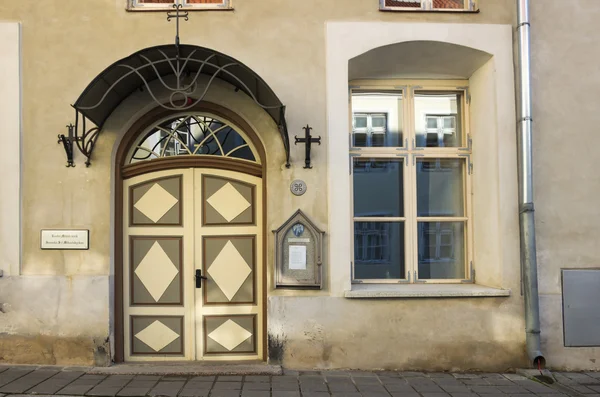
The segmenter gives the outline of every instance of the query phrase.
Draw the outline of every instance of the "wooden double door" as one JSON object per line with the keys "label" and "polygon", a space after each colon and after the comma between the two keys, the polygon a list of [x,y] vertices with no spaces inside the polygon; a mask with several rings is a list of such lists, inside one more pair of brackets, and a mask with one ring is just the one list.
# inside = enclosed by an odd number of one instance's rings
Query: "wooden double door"
{"label": "wooden double door", "polygon": [[123,264],[123,325],[124,357],[126,361],[226,360],[263,359],[264,328],[263,323],[263,231],[262,179],[241,173],[214,169],[193,168],[177,170],[160,171],[131,178],[124,181]]}

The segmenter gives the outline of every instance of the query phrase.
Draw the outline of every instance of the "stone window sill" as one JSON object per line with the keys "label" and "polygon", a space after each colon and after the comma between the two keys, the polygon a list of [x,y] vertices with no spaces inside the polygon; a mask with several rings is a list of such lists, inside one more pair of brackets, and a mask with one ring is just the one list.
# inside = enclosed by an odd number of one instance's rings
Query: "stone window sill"
{"label": "stone window sill", "polygon": [[349,290],[345,291],[345,298],[354,299],[379,299],[402,298],[473,298],[496,297],[509,297],[511,294],[511,290],[488,287],[474,284],[428,284],[394,285],[356,284]]}

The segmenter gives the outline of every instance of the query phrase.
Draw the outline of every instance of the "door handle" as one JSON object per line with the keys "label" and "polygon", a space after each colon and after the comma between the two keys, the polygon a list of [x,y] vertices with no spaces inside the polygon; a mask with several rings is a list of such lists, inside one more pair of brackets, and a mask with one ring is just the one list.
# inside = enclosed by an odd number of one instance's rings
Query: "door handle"
{"label": "door handle", "polygon": [[202,280],[206,280],[208,278],[202,275],[202,270],[200,269],[196,269],[195,274],[196,288],[202,288]]}

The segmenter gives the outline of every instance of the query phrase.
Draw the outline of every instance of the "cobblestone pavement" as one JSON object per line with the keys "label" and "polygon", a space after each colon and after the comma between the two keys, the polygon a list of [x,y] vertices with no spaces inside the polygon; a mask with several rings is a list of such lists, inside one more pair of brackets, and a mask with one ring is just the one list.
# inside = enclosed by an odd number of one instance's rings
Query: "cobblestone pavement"
{"label": "cobblestone pavement", "polygon": [[135,396],[204,397],[388,397],[559,397],[567,396],[578,397],[600,397],[600,373],[554,373],[558,382],[551,387],[515,374],[390,372],[318,371],[299,372],[286,370],[283,376],[161,376],[139,375],[108,375],[88,374],[85,369],[79,368],[0,366],[0,397],[31,395],[95,396],[100,397],[108,396],[131,397]]}

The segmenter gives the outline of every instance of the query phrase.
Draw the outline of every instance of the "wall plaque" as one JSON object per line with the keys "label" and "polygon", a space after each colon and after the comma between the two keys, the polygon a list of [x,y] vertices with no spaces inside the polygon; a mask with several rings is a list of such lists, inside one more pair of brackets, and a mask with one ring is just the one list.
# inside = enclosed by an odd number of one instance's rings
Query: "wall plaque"
{"label": "wall plaque", "polygon": [[302,180],[295,180],[291,183],[290,187],[290,191],[296,196],[301,196],[305,193],[306,193],[307,188],[307,184]]}
{"label": "wall plaque", "polygon": [[46,250],[89,250],[89,230],[41,230],[41,237],[40,239],[41,249]]}
{"label": "wall plaque", "polygon": [[276,288],[292,287],[297,288],[322,288],[322,283],[323,231],[319,230],[306,216],[302,211],[298,210],[295,214],[284,223],[279,229],[275,230]]}

